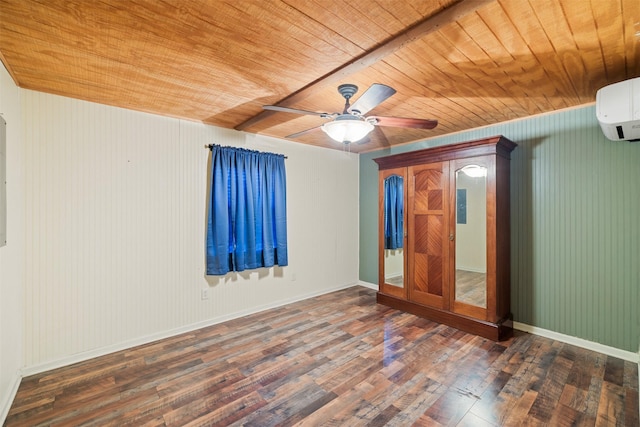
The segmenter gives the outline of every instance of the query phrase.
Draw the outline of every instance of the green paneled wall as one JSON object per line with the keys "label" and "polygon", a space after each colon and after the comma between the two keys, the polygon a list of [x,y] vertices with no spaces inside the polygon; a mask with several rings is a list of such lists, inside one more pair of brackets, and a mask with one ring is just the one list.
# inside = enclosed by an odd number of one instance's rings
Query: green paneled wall
{"label": "green paneled wall", "polygon": [[608,141],[602,134],[595,117],[595,106],[590,106],[539,116],[385,150],[361,154],[360,159],[360,280],[372,283],[377,283],[377,166],[371,159],[381,156],[498,135],[503,135],[519,144],[512,154],[511,175],[512,309],[515,321],[633,352],[638,352],[640,341],[640,143]]}

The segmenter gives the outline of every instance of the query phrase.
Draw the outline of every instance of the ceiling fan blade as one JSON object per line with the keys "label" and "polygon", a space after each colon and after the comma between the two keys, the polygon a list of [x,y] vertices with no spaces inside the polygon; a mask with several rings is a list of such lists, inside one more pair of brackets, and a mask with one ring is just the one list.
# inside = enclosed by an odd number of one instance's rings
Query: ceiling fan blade
{"label": "ceiling fan blade", "polygon": [[369,116],[368,119],[375,119],[376,121],[375,125],[379,126],[400,127],[405,128],[428,129],[432,129],[436,127],[438,123],[437,120],[409,118],[391,117],[373,116]]}
{"label": "ceiling fan blade", "polygon": [[264,105],[262,109],[268,110],[284,112],[299,114],[310,115],[314,115],[322,117],[330,117],[333,115],[328,113],[320,113],[311,111],[296,109],[274,105]]}
{"label": "ceiling fan blade", "polygon": [[293,138],[297,138],[297,137],[305,135],[305,134],[314,132],[319,130],[322,128],[319,126],[305,130],[289,135],[288,135],[284,138],[289,138],[287,139]]}
{"label": "ceiling fan blade", "polygon": [[391,96],[396,93],[396,90],[384,84],[375,83],[369,87],[348,110],[350,112],[358,111],[360,115],[364,115],[371,110]]}

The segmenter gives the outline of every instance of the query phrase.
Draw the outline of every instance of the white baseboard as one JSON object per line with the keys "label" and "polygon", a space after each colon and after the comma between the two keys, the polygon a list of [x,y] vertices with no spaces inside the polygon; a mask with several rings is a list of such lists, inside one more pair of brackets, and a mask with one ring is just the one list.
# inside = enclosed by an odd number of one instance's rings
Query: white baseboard
{"label": "white baseboard", "polygon": [[357,284],[361,286],[366,287],[373,290],[378,291],[378,286],[379,285],[368,282],[363,281],[359,281]]}
{"label": "white baseboard", "polygon": [[481,273],[486,274],[486,269],[480,268],[468,267],[464,266],[456,265],[456,270],[460,270],[477,273]]}
{"label": "white baseboard", "polygon": [[[358,285],[377,291],[379,285],[363,281],[342,285],[316,292],[300,295],[295,297],[256,307],[251,309],[209,319],[199,322],[159,333],[153,334],[105,347],[72,355],[52,361],[30,366],[23,368],[17,378],[15,389],[6,409],[8,410],[19,385],[21,378],[69,365],[155,341],[185,333],[270,309],[344,289]],[[573,345],[595,351],[625,360],[640,364],[640,352],[636,353],[619,349],[579,338],[514,321],[514,329],[553,339]]]}
{"label": "white baseboard", "polygon": [[4,425],[5,420],[8,415],[10,408],[14,400],[20,385],[22,378],[19,372],[16,372],[14,378],[12,385],[6,396],[4,396],[0,402],[0,425]]}
{"label": "white baseboard", "polygon": [[514,321],[513,324],[514,329],[540,336],[552,339],[579,347],[594,351],[611,356],[632,362],[640,364],[640,353],[636,353],[629,351],[619,349],[594,342],[545,329]]}
{"label": "white baseboard", "polygon": [[[636,353],[619,349],[594,342],[545,329],[514,321],[513,324],[514,329],[545,337],[576,346],[629,361],[637,363],[640,371],[640,350]],[[378,285],[369,282],[359,281],[358,285],[366,287],[376,291],[378,290]]]}
{"label": "white baseboard", "polygon": [[301,295],[256,307],[250,309],[212,318],[210,319],[170,330],[148,335],[116,344],[72,355],[51,361],[38,364],[26,367],[21,370],[22,377],[33,375],[66,366],[134,347],[200,329],[227,321],[253,314],[266,310],[337,291],[355,286],[360,282],[355,282]]}

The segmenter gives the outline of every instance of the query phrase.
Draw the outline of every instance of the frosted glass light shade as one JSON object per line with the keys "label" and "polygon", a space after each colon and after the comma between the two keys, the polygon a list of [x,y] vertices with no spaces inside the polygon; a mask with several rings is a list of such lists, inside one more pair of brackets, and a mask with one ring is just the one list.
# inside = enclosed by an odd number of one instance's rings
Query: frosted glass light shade
{"label": "frosted glass light shade", "polygon": [[349,143],[358,141],[366,136],[370,132],[373,130],[374,126],[367,121],[354,119],[355,120],[336,120],[322,124],[321,129],[330,137],[336,141],[343,143]]}
{"label": "frosted glass light shade", "polygon": [[476,165],[470,165],[466,166],[461,169],[467,176],[475,178],[481,177],[485,177],[487,174],[487,168],[485,167],[480,166]]}

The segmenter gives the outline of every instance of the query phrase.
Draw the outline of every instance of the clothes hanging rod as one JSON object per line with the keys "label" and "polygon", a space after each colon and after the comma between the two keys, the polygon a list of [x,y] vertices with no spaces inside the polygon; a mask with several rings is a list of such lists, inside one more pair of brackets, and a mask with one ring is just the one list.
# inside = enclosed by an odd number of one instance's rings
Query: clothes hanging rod
{"label": "clothes hanging rod", "polygon": [[[217,144],[206,144],[205,143],[204,148],[209,149],[210,149],[215,145]],[[288,157],[286,156],[284,156],[284,159],[288,159]]]}

